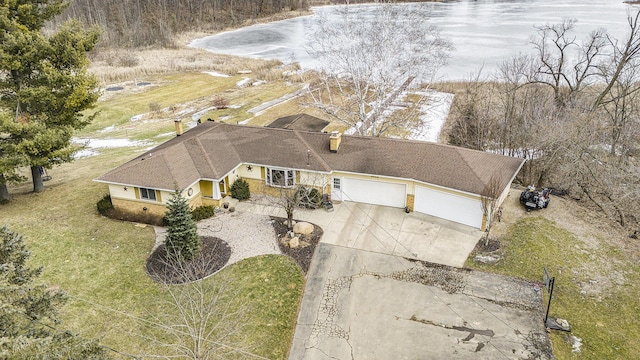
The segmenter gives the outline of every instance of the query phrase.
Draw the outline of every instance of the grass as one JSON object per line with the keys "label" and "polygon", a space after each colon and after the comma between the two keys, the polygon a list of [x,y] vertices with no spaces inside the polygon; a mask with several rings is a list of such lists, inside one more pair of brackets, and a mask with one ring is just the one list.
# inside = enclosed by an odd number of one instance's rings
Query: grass
{"label": "grass", "polygon": [[[546,266],[551,276],[555,276],[555,288],[549,316],[567,319],[573,328],[571,334],[553,331],[551,337],[555,356],[560,359],[626,359],[635,358],[640,351],[640,345],[636,340],[640,335],[640,330],[635,319],[640,311],[638,300],[640,296],[640,288],[631,284],[637,284],[640,279],[640,265],[627,259],[625,254],[607,245],[602,244],[595,250],[588,247],[581,240],[552,221],[538,217],[523,218],[509,227],[505,235],[500,238],[504,258],[495,265],[484,265],[473,262],[473,254],[468,260],[466,266],[481,270],[525,278],[536,281],[542,281],[542,269]],[[583,345],[580,353],[573,353],[567,338],[570,334],[582,339]],[[594,285],[594,281],[601,282],[595,290],[581,293],[582,289],[589,289],[588,284]],[[623,274],[622,279],[614,274]]]}
{"label": "grass", "polygon": [[[106,186],[91,180],[132,158],[147,146],[125,148],[102,149],[100,155],[55,167],[47,172],[53,179],[45,183],[45,192],[31,193],[31,182],[9,186],[14,201],[0,207],[1,222],[23,235],[32,254],[31,265],[45,267],[41,281],[53,287],[58,287],[69,293],[70,300],[61,313],[64,328],[91,338],[98,338],[102,344],[121,352],[135,355],[153,353],[154,349],[145,338],[158,330],[146,322],[155,312],[168,311],[162,304],[167,295],[159,285],[151,281],[144,271],[145,261],[155,242],[153,228],[104,218],[97,213],[96,204],[108,191]],[[92,124],[79,133],[78,137],[148,139],[155,143],[168,139],[157,135],[173,131],[173,118],[132,122],[131,116],[149,111],[149,104],[158,103],[164,108],[187,106],[206,107],[207,101],[221,92],[232,104],[243,102],[230,119],[242,119],[248,109],[296,90],[298,86],[279,82],[271,82],[255,87],[238,89],[235,84],[242,76],[224,78],[198,73],[182,74],[158,75],[143,79],[154,84],[134,93],[109,94],[110,98],[100,102],[97,108],[100,112]],[[243,330],[254,354],[273,359],[286,359],[292,338],[305,277],[293,260],[283,256],[263,256],[242,261],[224,269],[241,280],[236,285],[243,301],[251,303],[255,313]],[[100,131],[111,126],[110,132]],[[216,281],[216,275],[206,281]]]}
{"label": "grass", "polygon": [[[106,191],[105,185],[94,183],[90,180],[131,155],[126,151],[119,149],[109,151],[97,157],[77,161],[48,171],[54,177],[47,185],[45,192],[37,194],[29,193],[29,183],[13,188],[14,201],[2,207],[2,221],[23,235],[32,254],[31,264],[45,266],[42,281],[51,286],[63,288],[71,297],[62,314],[64,327],[91,338],[99,338],[104,345],[125,353],[136,354],[153,353],[144,338],[152,329],[139,319],[147,317],[150,312],[167,310],[158,306],[158,299],[166,296],[161,287],[151,281],[144,271],[145,261],[155,243],[152,227],[142,227],[135,224],[110,220],[98,215],[95,204]],[[244,300],[250,301],[255,308],[255,316],[245,330],[249,339],[258,345],[255,352],[271,359],[286,358],[292,336],[304,282],[303,275],[293,260],[282,256],[265,256],[240,262],[225,270],[238,275],[241,280],[237,285]]]}

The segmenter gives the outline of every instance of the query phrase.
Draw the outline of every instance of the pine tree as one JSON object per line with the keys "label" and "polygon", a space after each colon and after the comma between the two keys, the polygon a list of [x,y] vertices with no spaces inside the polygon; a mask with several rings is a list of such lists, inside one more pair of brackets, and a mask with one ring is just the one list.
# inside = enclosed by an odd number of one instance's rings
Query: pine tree
{"label": "pine tree", "polygon": [[[72,160],[72,155],[77,148],[70,142],[73,132],[84,127],[92,120],[94,116],[84,116],[83,111],[93,107],[98,98],[97,79],[87,72],[89,62],[87,54],[96,46],[99,36],[98,29],[85,30],[76,20],[65,23],[54,35],[46,36],[43,31],[44,24],[58,15],[68,6],[68,2],[61,0],[18,0],[0,2],[0,90],[0,109],[13,114],[14,122],[22,124],[41,124],[39,133],[23,139],[27,144],[21,148],[29,160],[35,192],[43,191],[41,169]],[[0,168],[0,188],[0,194],[6,191],[6,181],[10,179],[9,173]]]}
{"label": "pine tree", "polygon": [[197,232],[197,226],[195,221],[192,217],[190,207],[186,198],[182,195],[182,191],[176,189],[168,203],[168,211],[165,217],[167,225],[167,235],[165,239],[165,245],[168,257],[175,261],[179,261],[184,260],[188,261],[196,257],[201,246],[201,239]]}
{"label": "pine tree", "polygon": [[0,340],[0,358],[25,359],[45,358],[52,359],[88,358],[93,359],[107,358],[105,350],[94,341],[87,341],[69,332],[59,328],[60,321],[57,319],[58,309],[67,301],[64,292],[49,289],[44,285],[36,285],[36,281],[42,272],[42,268],[30,268],[26,264],[30,254],[25,245],[22,236],[5,226],[0,229]]}

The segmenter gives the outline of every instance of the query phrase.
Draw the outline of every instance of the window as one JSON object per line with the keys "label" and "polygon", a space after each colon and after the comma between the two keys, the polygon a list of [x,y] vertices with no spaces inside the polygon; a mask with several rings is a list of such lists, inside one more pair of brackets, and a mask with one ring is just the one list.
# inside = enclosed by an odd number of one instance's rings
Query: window
{"label": "window", "polygon": [[293,187],[295,184],[295,170],[276,169],[266,168],[266,184],[277,187]]}
{"label": "window", "polygon": [[341,188],[341,179],[339,178],[333,178],[333,188],[336,190],[340,190]]}
{"label": "window", "polygon": [[140,195],[141,199],[156,201],[156,193],[154,189],[142,188],[140,188]]}

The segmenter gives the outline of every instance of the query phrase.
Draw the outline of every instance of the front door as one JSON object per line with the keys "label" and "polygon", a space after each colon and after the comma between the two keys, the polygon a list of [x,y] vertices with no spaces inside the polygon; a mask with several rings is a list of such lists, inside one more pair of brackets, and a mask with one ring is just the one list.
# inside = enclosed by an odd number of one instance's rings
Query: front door
{"label": "front door", "polygon": [[332,188],[331,195],[332,201],[342,201],[342,189],[341,178],[332,178]]}

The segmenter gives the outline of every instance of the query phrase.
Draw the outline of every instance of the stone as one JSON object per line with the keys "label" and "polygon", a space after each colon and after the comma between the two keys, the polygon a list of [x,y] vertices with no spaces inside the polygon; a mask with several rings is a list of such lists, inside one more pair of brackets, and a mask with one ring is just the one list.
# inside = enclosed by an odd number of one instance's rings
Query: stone
{"label": "stone", "polygon": [[292,248],[298,248],[300,246],[300,242],[299,237],[293,237],[289,242],[289,247]]}
{"label": "stone", "polygon": [[498,262],[501,258],[499,255],[495,254],[489,254],[485,255],[481,254],[479,254],[474,257],[474,261],[477,262],[485,264],[494,264]]}
{"label": "stone", "polygon": [[299,222],[294,225],[293,230],[296,234],[301,234],[305,235],[310,234],[313,232],[314,228],[313,224],[306,222]]}

